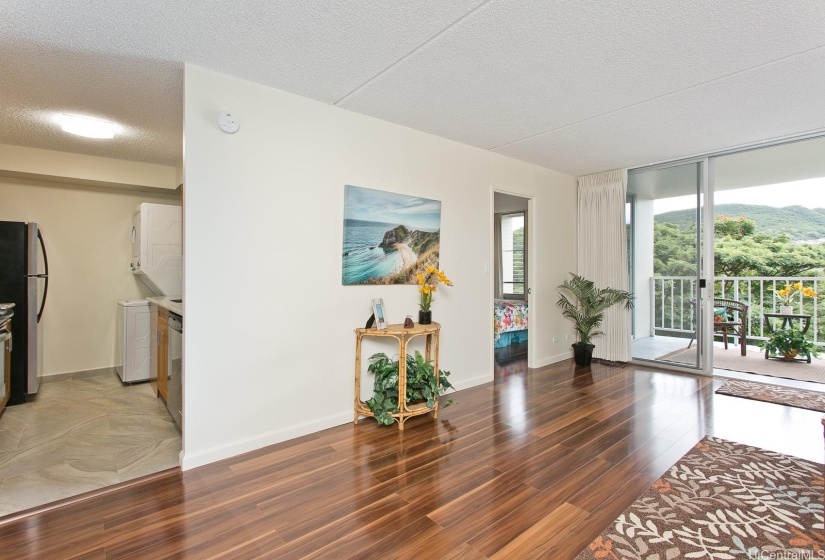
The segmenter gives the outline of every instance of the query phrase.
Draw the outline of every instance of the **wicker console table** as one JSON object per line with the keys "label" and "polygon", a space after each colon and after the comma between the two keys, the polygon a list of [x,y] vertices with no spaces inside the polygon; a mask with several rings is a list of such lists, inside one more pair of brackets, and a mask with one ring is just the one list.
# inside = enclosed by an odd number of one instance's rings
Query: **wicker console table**
{"label": "wicker console table", "polygon": [[360,396],[361,374],[361,345],[364,337],[389,337],[398,340],[399,366],[399,412],[391,414],[398,422],[399,430],[404,430],[404,421],[411,417],[433,412],[433,416],[437,419],[438,405],[438,399],[432,408],[428,407],[426,403],[407,405],[405,397],[406,393],[406,367],[407,343],[414,338],[422,335],[426,337],[425,360],[433,360],[433,369],[438,380],[438,361],[440,324],[421,325],[417,323],[411,328],[406,328],[401,324],[393,324],[382,330],[374,328],[355,328],[356,340],[355,373],[355,402],[354,423],[358,422],[360,416],[375,416]]}

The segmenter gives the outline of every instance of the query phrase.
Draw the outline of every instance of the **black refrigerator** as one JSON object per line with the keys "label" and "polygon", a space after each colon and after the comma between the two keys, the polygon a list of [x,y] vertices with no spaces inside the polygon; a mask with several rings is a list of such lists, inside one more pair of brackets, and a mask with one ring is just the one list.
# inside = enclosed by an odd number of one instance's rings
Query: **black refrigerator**
{"label": "black refrigerator", "polygon": [[14,405],[26,402],[27,396],[37,393],[39,382],[38,324],[42,316],[48,290],[48,263],[42,235],[36,223],[10,222],[0,221],[0,303],[12,303],[16,305],[12,325],[11,380],[11,393],[8,405]]}

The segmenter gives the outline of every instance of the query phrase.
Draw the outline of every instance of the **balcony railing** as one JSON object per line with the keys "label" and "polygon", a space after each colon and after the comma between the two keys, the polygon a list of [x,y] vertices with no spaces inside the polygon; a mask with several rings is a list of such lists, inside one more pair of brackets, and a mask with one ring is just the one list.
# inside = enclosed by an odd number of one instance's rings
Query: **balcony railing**
{"label": "balcony railing", "polygon": [[[775,313],[779,311],[780,301],[775,294],[787,284],[801,282],[804,287],[808,287],[819,293],[819,287],[825,288],[825,277],[722,277],[714,278],[714,297],[738,300],[748,304],[749,308],[747,322],[747,338],[753,340],[766,339],[763,313]],[[691,333],[695,330],[692,303],[697,297],[696,278],[683,276],[656,276],[651,279],[651,296],[653,323],[657,334],[678,333]],[[803,297],[798,293],[794,300],[795,312],[812,315],[810,327],[806,335],[817,344],[825,345],[825,306],[819,304],[818,298]]]}

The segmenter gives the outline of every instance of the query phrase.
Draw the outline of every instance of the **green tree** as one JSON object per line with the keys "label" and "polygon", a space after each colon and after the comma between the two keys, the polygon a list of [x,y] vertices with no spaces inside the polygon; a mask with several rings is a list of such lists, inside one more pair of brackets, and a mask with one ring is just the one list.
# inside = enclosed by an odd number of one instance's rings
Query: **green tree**
{"label": "green tree", "polygon": [[524,229],[523,227],[513,231],[513,281],[520,284],[513,286],[513,292],[517,294],[523,294],[525,278],[524,273],[524,261],[525,257],[524,246]]}
{"label": "green tree", "polygon": [[[784,277],[810,274],[825,267],[825,244],[795,244],[785,233],[773,236],[762,233],[755,233],[755,224],[751,219],[720,216],[714,222],[715,240],[715,252],[714,257],[716,276],[773,276]],[[691,275],[696,270],[696,242],[695,225],[684,228],[668,223],[656,223],[654,227],[655,238],[654,249],[654,273],[667,276]]]}
{"label": "green tree", "polygon": [[753,235],[755,231],[755,221],[743,217],[733,218],[721,215],[714,219],[714,231],[716,237],[730,237],[738,239],[748,236]]}
{"label": "green tree", "polygon": [[671,276],[688,276],[696,273],[696,240],[695,227],[681,228],[677,224],[663,223],[655,223],[654,228],[654,273],[658,275]]}

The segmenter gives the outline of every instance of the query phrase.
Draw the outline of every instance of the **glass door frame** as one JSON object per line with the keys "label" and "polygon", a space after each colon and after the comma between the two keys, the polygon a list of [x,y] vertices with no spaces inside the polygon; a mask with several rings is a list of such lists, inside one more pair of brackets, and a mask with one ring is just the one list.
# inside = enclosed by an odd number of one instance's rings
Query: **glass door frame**
{"label": "glass door frame", "polygon": [[[660,163],[652,165],[629,169],[628,174],[690,163],[701,162],[702,197],[704,201],[702,208],[702,218],[705,224],[713,224],[714,209],[715,171],[716,159],[724,156],[825,137],[825,130],[817,130],[806,133],[790,135],[751,143],[687,158]],[[714,227],[703,227],[702,261],[704,265],[699,277],[708,279],[708,288],[701,298],[700,309],[712,309],[714,266]],[[713,319],[710,313],[701,313],[697,331],[697,339],[702,341],[701,348],[712,348],[713,340]],[[699,370],[706,375],[713,376],[712,352],[702,353],[700,349]],[[642,363],[648,361],[635,359]],[[690,369],[696,372],[696,367]]]}
{"label": "glass door frame", "polygon": [[[699,249],[696,253],[696,273],[695,280],[697,288],[695,329],[698,360],[696,365],[686,364],[682,366],[669,362],[632,358],[632,361],[645,362],[666,363],[670,367],[687,369],[707,375],[713,375],[712,353],[704,350],[713,346],[712,315],[704,310],[712,309],[714,266],[714,229],[706,224],[713,224],[712,168],[714,161],[709,155],[667,162],[654,165],[631,169],[627,173],[632,174],[687,165],[696,165],[696,242]],[[655,333],[655,320],[650,327]],[[636,265],[634,257],[632,264],[634,271]],[[633,256],[637,253],[636,247],[633,247]],[[632,196],[635,203],[635,197],[632,193],[627,196]],[[635,207],[631,214],[635,215]],[[635,221],[632,222],[635,230]]]}

